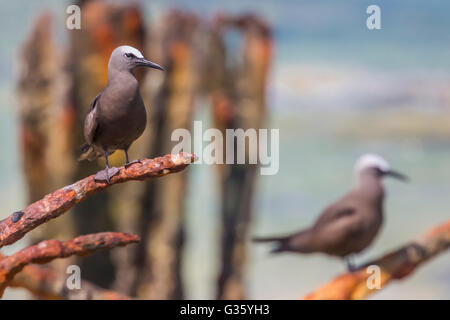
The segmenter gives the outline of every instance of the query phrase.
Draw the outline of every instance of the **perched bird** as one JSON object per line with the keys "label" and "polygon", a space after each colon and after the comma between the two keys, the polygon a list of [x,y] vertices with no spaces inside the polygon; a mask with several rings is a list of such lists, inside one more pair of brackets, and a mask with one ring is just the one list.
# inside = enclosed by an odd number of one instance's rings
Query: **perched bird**
{"label": "perched bird", "polygon": [[117,150],[124,150],[126,157],[126,166],[130,165],[128,154],[129,147],[135,140],[141,136],[146,126],[146,110],[140,92],[138,82],[133,73],[134,68],[141,66],[164,70],[161,66],[145,59],[139,50],[129,46],[120,46],[113,50],[108,65],[108,82],[106,86],[92,101],[84,123],[84,135],[87,143],[81,147],[82,153],[79,160],[87,159],[91,161],[103,156],[106,158],[106,169],[96,174],[95,179],[109,182],[110,178],[119,172],[119,168],[109,168],[108,156]]}
{"label": "perched bird", "polygon": [[382,177],[391,176],[406,181],[407,177],[391,169],[387,161],[375,154],[365,154],[358,159],[355,166],[356,184],[351,191],[325,209],[311,228],[283,237],[258,238],[252,239],[256,242],[276,242],[276,247],[271,251],[277,253],[281,252],[314,253],[322,253],[343,258],[347,261],[348,270],[354,270],[351,260],[352,255],[360,252],[370,245],[376,236],[383,222],[383,212],[384,190],[382,183]]}

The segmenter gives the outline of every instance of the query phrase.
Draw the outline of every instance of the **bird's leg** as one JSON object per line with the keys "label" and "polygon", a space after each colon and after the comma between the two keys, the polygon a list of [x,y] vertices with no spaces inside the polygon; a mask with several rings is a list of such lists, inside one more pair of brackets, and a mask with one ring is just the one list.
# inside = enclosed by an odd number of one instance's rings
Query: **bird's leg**
{"label": "bird's leg", "polygon": [[108,156],[108,152],[106,151],[105,150],[106,167],[105,169],[97,173],[94,177],[95,180],[98,181],[106,181],[109,185],[110,181],[110,178],[117,174],[120,170],[118,168],[114,167],[110,168],[109,165]]}
{"label": "bird's leg", "polygon": [[127,168],[133,164],[136,163],[140,163],[142,162],[138,159],[134,160],[130,162],[129,159],[128,153],[128,149],[124,149],[125,155],[126,155],[126,159],[125,168]]}

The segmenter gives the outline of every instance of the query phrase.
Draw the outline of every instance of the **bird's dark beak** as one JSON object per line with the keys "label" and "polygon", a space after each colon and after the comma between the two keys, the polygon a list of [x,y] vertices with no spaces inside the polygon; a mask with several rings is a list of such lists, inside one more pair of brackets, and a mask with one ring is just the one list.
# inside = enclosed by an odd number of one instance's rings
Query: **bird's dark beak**
{"label": "bird's dark beak", "polygon": [[396,171],[393,170],[389,170],[384,172],[384,175],[390,176],[397,179],[405,182],[409,181],[409,178],[405,175]]}
{"label": "bird's dark beak", "polygon": [[138,60],[137,63],[138,66],[143,66],[158,69],[164,71],[166,70],[161,66],[155,63],[145,59],[146,58],[142,58]]}

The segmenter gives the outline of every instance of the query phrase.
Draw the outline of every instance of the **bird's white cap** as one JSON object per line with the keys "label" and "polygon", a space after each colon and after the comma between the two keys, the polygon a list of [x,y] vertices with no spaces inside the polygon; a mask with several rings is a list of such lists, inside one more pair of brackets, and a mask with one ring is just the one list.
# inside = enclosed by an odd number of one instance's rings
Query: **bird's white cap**
{"label": "bird's white cap", "polygon": [[117,48],[119,50],[124,54],[126,53],[130,53],[134,55],[138,58],[144,58],[142,54],[139,50],[135,48],[130,46],[125,45]]}
{"label": "bird's white cap", "polygon": [[365,154],[358,158],[358,159],[355,166],[355,170],[356,174],[358,174],[364,170],[368,168],[377,168],[384,172],[388,172],[391,168],[388,162],[380,156],[375,154],[373,154],[367,153],[369,154]]}

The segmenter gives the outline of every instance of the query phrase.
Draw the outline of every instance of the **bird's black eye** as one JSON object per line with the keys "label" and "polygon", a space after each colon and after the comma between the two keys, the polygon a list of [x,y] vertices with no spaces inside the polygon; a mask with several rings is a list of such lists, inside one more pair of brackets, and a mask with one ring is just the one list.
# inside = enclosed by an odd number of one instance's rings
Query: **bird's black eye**
{"label": "bird's black eye", "polygon": [[128,58],[135,58],[135,55],[131,53],[125,53],[125,56]]}

